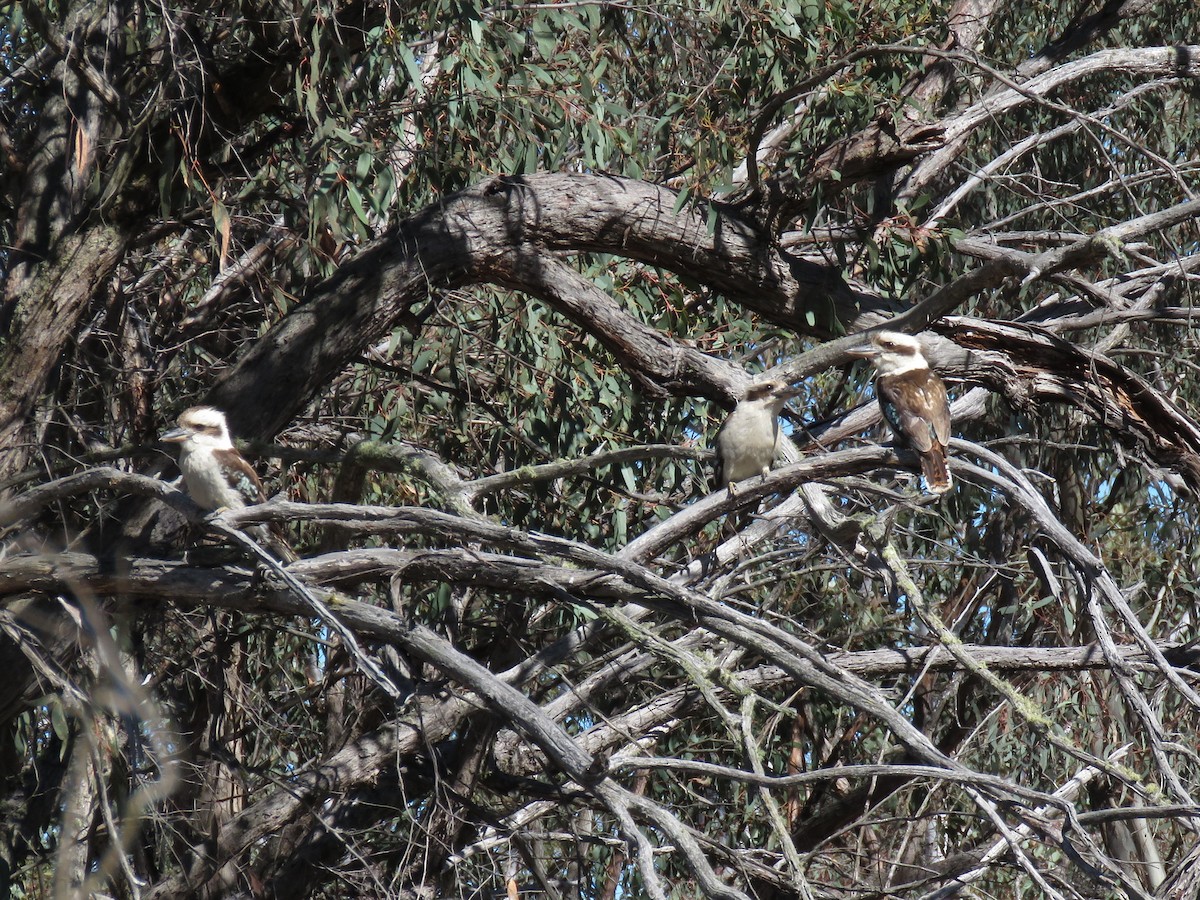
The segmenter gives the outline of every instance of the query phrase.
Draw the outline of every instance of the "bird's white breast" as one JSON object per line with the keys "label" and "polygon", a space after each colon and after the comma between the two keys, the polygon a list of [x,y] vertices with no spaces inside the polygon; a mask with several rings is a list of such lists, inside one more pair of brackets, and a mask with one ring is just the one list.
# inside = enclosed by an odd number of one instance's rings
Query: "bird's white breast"
{"label": "bird's white breast", "polygon": [[736,482],[760,474],[770,466],[776,454],[779,441],[778,419],[775,410],[768,404],[759,402],[739,403],[730,414],[717,439],[718,449],[722,462],[724,480]]}
{"label": "bird's white breast", "polygon": [[193,448],[185,445],[180,454],[179,465],[185,481],[187,492],[198,505],[206,509],[214,510],[223,508],[236,509],[246,506],[246,501],[240,492],[230,485],[224,468],[208,448]]}

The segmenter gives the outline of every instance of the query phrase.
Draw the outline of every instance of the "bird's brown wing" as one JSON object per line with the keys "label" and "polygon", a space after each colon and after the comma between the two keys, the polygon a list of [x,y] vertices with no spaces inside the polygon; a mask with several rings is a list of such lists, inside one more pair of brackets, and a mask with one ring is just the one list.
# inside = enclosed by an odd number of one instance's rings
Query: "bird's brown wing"
{"label": "bird's brown wing", "polygon": [[932,423],[934,435],[939,443],[944,447],[949,443],[951,428],[951,420],[947,394],[944,384],[939,376],[935,373],[931,372],[924,388],[929,406],[932,411]]}
{"label": "bird's brown wing", "polygon": [[[215,450],[214,455],[220,463],[228,482],[245,498],[247,505],[268,502],[260,480],[252,466],[235,450]],[[260,526],[254,526],[249,532],[256,537],[285,564],[293,562],[300,559],[286,538],[281,522],[273,522],[264,528]]]}
{"label": "bird's brown wing", "polygon": [[213,454],[220,464],[229,484],[241,494],[248,505],[265,502],[266,498],[261,482],[255,471],[245,459],[235,450],[216,449]]}
{"label": "bird's brown wing", "polygon": [[936,374],[929,372],[927,378],[896,377],[877,379],[877,390],[880,404],[886,418],[903,441],[919,452],[929,452],[935,441],[944,448],[950,437],[950,419],[944,385]]}

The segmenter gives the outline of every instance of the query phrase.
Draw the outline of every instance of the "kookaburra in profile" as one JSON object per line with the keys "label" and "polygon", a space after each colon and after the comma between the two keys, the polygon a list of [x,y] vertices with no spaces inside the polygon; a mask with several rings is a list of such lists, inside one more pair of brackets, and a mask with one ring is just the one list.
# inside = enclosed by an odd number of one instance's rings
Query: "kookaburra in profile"
{"label": "kookaburra in profile", "polygon": [[946,462],[946,448],[950,435],[951,422],[947,395],[944,383],[928,364],[915,337],[896,332],[883,331],[872,335],[871,346],[850,351],[852,355],[872,359],[877,369],[876,394],[883,413],[899,441],[916,451],[919,455],[926,486],[929,492],[939,494],[949,491],[953,484]]}
{"label": "kookaburra in profile", "polygon": [[781,439],[779,415],[786,401],[800,393],[802,389],[792,389],[782,380],[768,380],[751,386],[726,419],[716,437],[717,467],[718,481],[732,493],[737,482],[758,475],[766,477],[778,452]]}
{"label": "kookaburra in profile", "polygon": [[[177,418],[177,427],[163,434],[161,440],[180,444],[179,464],[187,494],[205,510],[236,509],[267,501],[257,473],[234,446],[224,414],[216,408],[200,406],[187,409]],[[257,527],[249,529],[287,562],[297,558],[282,538]]]}

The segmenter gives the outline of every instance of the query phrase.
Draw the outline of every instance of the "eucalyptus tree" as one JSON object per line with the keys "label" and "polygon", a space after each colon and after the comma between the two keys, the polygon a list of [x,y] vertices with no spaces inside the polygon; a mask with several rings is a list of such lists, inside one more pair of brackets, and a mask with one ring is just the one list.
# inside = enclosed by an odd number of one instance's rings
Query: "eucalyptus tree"
{"label": "eucalyptus tree", "polygon": [[[1200,889],[1193,635],[1200,447],[1192,329],[1198,239],[1197,12],[1190,2],[855,4],[585,2],[488,5],[475,0],[170,3],[9,1],[0,56],[0,478],[2,714],[0,857],[10,892],[124,895],[693,897],[951,896],[1194,897]],[[853,349],[882,324],[916,335],[952,390],[951,493],[921,493],[916,456],[891,443]],[[162,433],[185,406],[221,407],[274,494],[270,503],[206,515],[180,491]],[[717,491],[708,448],[724,416],[751,384],[773,377],[800,388],[785,413],[790,439],[772,473]],[[284,567],[244,529],[268,520],[285,529],[301,558]]]}

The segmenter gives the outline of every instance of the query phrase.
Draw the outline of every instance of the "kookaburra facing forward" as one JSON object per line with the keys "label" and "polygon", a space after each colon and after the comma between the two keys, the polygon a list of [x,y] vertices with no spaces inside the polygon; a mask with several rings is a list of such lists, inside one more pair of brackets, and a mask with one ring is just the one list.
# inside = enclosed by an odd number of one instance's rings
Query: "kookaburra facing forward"
{"label": "kookaburra facing forward", "polygon": [[781,436],[779,415],[786,401],[800,393],[802,389],[792,389],[781,380],[768,380],[751,386],[726,419],[716,437],[717,467],[718,481],[732,492],[736,482],[758,475],[766,476],[778,452]]}
{"label": "kookaburra facing forward", "polygon": [[[177,418],[177,427],[161,436],[161,440],[180,444],[179,464],[187,493],[199,506],[207,510],[239,509],[249,505],[266,502],[266,497],[256,472],[234,446],[224,413],[212,407],[199,406],[187,409]],[[296,557],[282,538],[256,526],[250,530],[286,561],[294,561]]]}
{"label": "kookaburra facing forward", "polygon": [[918,453],[927,489],[932,493],[944,493],[953,486],[946,460],[946,448],[950,435],[951,422],[947,394],[942,380],[931,368],[923,355],[919,341],[914,337],[897,332],[881,331],[872,336],[870,347],[850,351],[852,355],[872,359],[877,369],[876,392],[882,411],[898,439]]}

